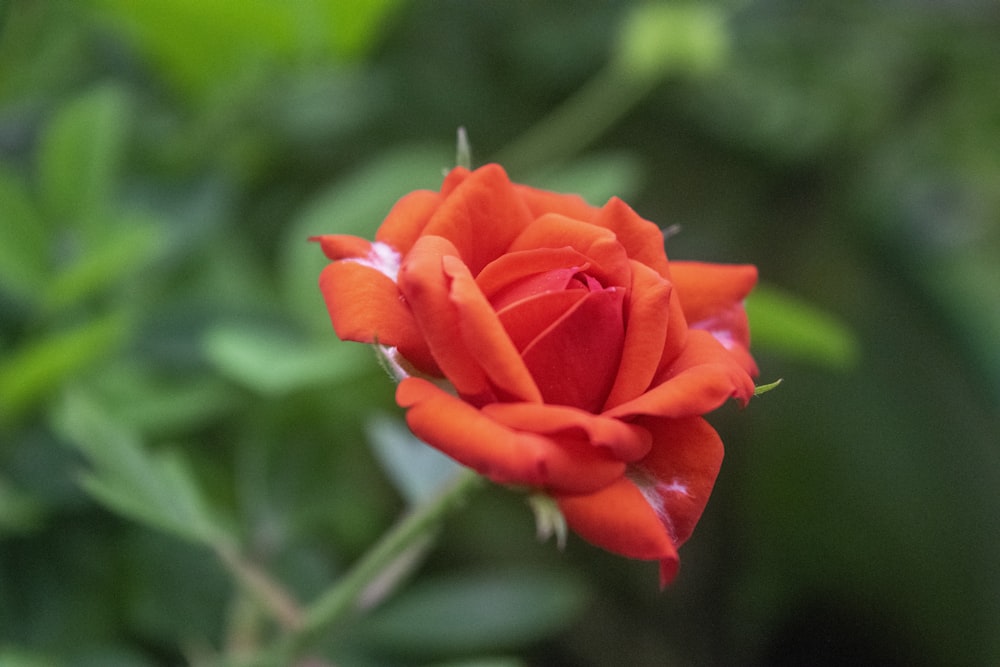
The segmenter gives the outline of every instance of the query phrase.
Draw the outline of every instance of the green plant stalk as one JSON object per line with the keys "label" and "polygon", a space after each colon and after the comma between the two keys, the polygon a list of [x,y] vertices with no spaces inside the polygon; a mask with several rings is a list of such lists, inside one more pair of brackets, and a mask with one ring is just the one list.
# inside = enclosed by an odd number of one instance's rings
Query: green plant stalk
{"label": "green plant stalk", "polygon": [[339,621],[357,609],[363,596],[371,585],[377,581],[402,557],[411,549],[425,543],[448,514],[463,506],[468,495],[475,489],[483,485],[483,477],[470,470],[463,470],[452,483],[431,499],[415,508],[405,516],[364,555],[345,576],[307,608],[295,627],[289,630],[271,649],[251,660],[249,664],[261,667],[293,664],[296,659]]}
{"label": "green plant stalk", "polygon": [[660,78],[635,76],[624,70],[617,61],[612,61],[596,74],[568,99],[492,158],[509,170],[529,170],[570,158],[584,149],[633,108],[659,83]]}

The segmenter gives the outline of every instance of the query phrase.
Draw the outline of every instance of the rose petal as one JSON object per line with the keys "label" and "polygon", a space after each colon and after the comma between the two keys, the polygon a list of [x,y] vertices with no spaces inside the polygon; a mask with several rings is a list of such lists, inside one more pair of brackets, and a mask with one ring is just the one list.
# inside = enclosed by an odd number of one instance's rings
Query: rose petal
{"label": "rose petal", "polygon": [[502,400],[513,400],[541,402],[542,397],[522,358],[494,310],[480,290],[468,269],[457,257],[445,256],[442,261],[444,273],[450,280],[450,298],[457,312],[458,331],[467,351],[487,376]]}
{"label": "rose petal", "polygon": [[520,302],[497,312],[500,321],[518,351],[522,351],[558,320],[565,316],[571,309],[587,296],[588,292],[581,290],[568,290],[538,295]]}
{"label": "rose petal", "polygon": [[398,285],[411,311],[431,354],[444,374],[463,397],[480,405],[496,399],[485,373],[475,357],[456,334],[460,328],[459,316],[451,297],[451,277],[444,272],[443,261],[445,257],[456,257],[458,252],[449,240],[436,236],[421,236],[405,258],[399,272]]}
{"label": "rose petal", "polygon": [[647,265],[659,273],[664,278],[671,278],[672,262],[669,266],[664,248],[664,239],[662,230],[655,224],[640,217],[637,213],[621,200],[615,197],[608,201],[594,221],[594,224],[604,227],[614,232],[619,242],[626,250],[630,258]]}
{"label": "rose petal", "polygon": [[690,326],[711,333],[734,357],[752,377],[758,376],[758,368],[749,351],[750,341],[749,323],[744,306],[744,300],[758,280],[756,267],[745,265],[726,265],[691,262],[676,262],[671,264],[673,279]]}
{"label": "rose petal", "polygon": [[497,165],[487,165],[469,174],[450,192],[430,219],[423,231],[423,235],[436,235],[449,239],[457,249],[460,257],[474,276],[490,262],[505,253],[510,244],[530,222],[532,217],[526,205],[518,196],[503,169]]}
{"label": "rose petal", "polygon": [[605,416],[620,418],[636,415],[645,415],[674,418],[702,415],[715,409],[732,396],[745,403],[754,392],[753,381],[718,342],[707,332],[693,330],[688,332],[687,343],[682,353],[666,371],[664,377],[654,379],[654,387],[640,396],[605,412]]}
{"label": "rose petal", "polygon": [[407,253],[425,228],[431,216],[440,204],[443,198],[439,193],[425,190],[420,190],[409,193],[399,200],[390,211],[376,233],[376,239],[391,246],[401,254]]}
{"label": "rose petal", "polygon": [[639,422],[653,433],[654,444],[646,458],[631,468],[629,476],[639,487],[670,532],[676,546],[682,545],[690,536],[706,506],[723,460],[723,444],[717,433],[702,417],[682,419],[644,419]]}
{"label": "rose petal", "polygon": [[661,564],[661,582],[666,584],[676,571],[678,560],[676,548],[659,517],[636,485],[625,477],[590,495],[557,496],[556,500],[570,528],[588,542],[604,549],[627,557],[646,560],[659,560]]}
{"label": "rose petal", "polygon": [[624,327],[622,312],[625,289],[612,288],[588,293],[585,298],[525,348],[521,354],[546,403],[574,406],[591,412],[597,412],[604,404],[615,378],[621,357],[624,340]]}
{"label": "rose petal", "polygon": [[499,309],[503,305],[498,303],[498,297],[511,285],[531,276],[569,267],[585,267],[588,263],[587,258],[572,248],[565,247],[552,249],[541,248],[505,254],[487,265],[476,277],[476,282],[495,308]]}
{"label": "rose petal", "polygon": [[421,333],[413,316],[402,301],[396,284],[378,270],[354,261],[337,261],[325,267],[320,277],[320,288],[327,305],[334,329],[341,339],[369,343],[377,342],[384,345],[412,347],[422,342]]}
{"label": "rose petal", "polygon": [[751,265],[728,265],[683,261],[675,261],[670,263],[671,271],[671,280],[678,291],[687,320],[693,327],[695,322],[715,317],[743,301],[757,282],[757,268]]}
{"label": "rose petal", "polygon": [[555,214],[547,214],[536,219],[511,243],[508,253],[539,248],[572,248],[587,258],[591,264],[587,272],[597,278],[607,287],[616,286],[627,287],[630,282],[630,266],[628,256],[612,231],[590,224]]}
{"label": "rose petal", "polygon": [[324,254],[331,260],[339,260],[351,258],[363,258],[370,254],[372,247],[372,243],[365,239],[349,235],[329,234],[310,237],[310,241],[319,243]]}
{"label": "rose petal", "polygon": [[505,426],[518,430],[548,435],[569,431],[579,431],[593,446],[607,448],[616,459],[628,462],[636,461],[648,454],[652,443],[651,435],[644,428],[615,419],[610,419],[572,407],[531,403],[496,403],[483,406],[482,412]]}
{"label": "rose petal", "polygon": [[625,464],[608,455],[604,450],[588,446],[570,439],[559,439],[508,428],[474,407],[423,379],[412,377],[403,380],[397,388],[396,399],[400,406],[408,409],[406,419],[413,433],[457,461],[472,468],[500,484],[523,485],[565,493],[590,493],[607,485],[624,474]]}
{"label": "rose petal", "polygon": [[590,205],[580,195],[570,194],[562,194],[538,189],[516,183],[515,188],[519,194],[526,202],[535,219],[547,213],[556,213],[571,218],[587,222],[591,222],[597,214],[598,209]]}
{"label": "rose petal", "polygon": [[628,315],[622,356],[614,383],[604,407],[605,411],[638,396],[649,387],[664,354],[669,326],[682,326],[682,322],[675,323],[669,318],[671,285],[656,272],[642,264],[632,261],[632,281],[627,308]]}

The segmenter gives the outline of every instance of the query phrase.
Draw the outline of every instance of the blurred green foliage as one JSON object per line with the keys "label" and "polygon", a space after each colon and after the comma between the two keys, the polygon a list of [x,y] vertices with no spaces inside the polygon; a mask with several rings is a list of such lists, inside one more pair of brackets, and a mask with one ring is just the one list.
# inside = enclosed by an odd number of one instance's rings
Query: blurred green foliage
{"label": "blurred green foliage", "polygon": [[433,492],[442,466],[401,432],[390,383],[366,349],[335,341],[315,281],[326,260],[307,237],[332,232],[370,236],[395,200],[410,189],[435,186],[454,159],[455,129],[468,128],[474,164],[500,158],[516,180],[582,194],[595,204],[617,194],[666,228],[671,257],[758,264],[764,283],[748,303],[764,382],[785,381],[740,413],[727,407],[714,416],[729,451],[716,491],[671,590],[657,593],[654,569],[604,554],[572,538],[564,554],[535,540],[530,510],[520,495],[492,488],[446,525],[437,548],[417,557],[396,596],[325,635],[314,655],[341,665],[829,664],[982,665],[1000,661],[1000,450],[1000,141],[995,82],[1000,73],[996,4],[983,1],[598,3],[340,1],[250,2],[10,0],[0,4],[0,666],[213,664],[220,656],[247,657],[282,631],[284,606],[316,600],[406,507]]}

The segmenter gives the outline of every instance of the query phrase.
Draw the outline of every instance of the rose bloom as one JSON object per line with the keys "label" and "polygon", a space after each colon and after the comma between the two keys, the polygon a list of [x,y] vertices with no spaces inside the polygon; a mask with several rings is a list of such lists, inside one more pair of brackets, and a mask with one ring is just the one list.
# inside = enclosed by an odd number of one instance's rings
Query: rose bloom
{"label": "rose bloom", "polygon": [[755,267],[667,261],[662,231],[615,197],[598,209],[575,195],[558,194],[512,183],[500,165],[488,165],[474,171],[458,167],[448,174],[439,192],[414,191],[396,203],[371,242],[349,235],[316,236],[331,263],[322,273],[319,283],[338,337],[382,346],[401,378],[395,395],[412,431],[421,439],[497,483],[532,488],[553,497],[572,531],[601,548],[632,558],[659,561],[661,585],[673,579],[679,564],[677,549],[690,535],[709,498],[723,455],[722,440],[702,416],[732,397],[745,404],[753,393],[756,368],[749,351],[749,328],[742,302],[757,280]]}

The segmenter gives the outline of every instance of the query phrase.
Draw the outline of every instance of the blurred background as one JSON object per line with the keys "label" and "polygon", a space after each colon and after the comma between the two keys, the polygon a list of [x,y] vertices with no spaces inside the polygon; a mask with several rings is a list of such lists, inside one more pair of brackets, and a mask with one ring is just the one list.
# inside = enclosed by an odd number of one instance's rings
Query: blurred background
{"label": "blurred background", "polygon": [[365,347],[336,341],[315,283],[325,261],[309,234],[372,234],[396,198],[416,187],[436,188],[455,159],[455,130],[467,127],[474,165],[500,159],[515,181],[582,194],[597,205],[616,194],[663,227],[680,226],[667,242],[671,258],[757,264],[763,283],[749,304],[762,382],[785,381],[742,411],[728,405],[710,418],[727,444],[727,459],[701,525],[684,548],[677,583],[659,593],[655,564],[624,561],[571,537],[565,551],[538,541],[524,496],[492,487],[446,524],[426,561],[389,602],[329,634],[314,664],[546,666],[661,665],[997,665],[1000,653],[1000,6],[990,0],[628,2],[403,0],[50,0],[0,1],[0,663],[3,667],[210,664],[221,655],[250,655],[276,632],[269,616],[232,577],[241,565],[269,573],[302,602],[317,598],[420,493],[398,471],[418,458],[401,430],[391,383]]}

